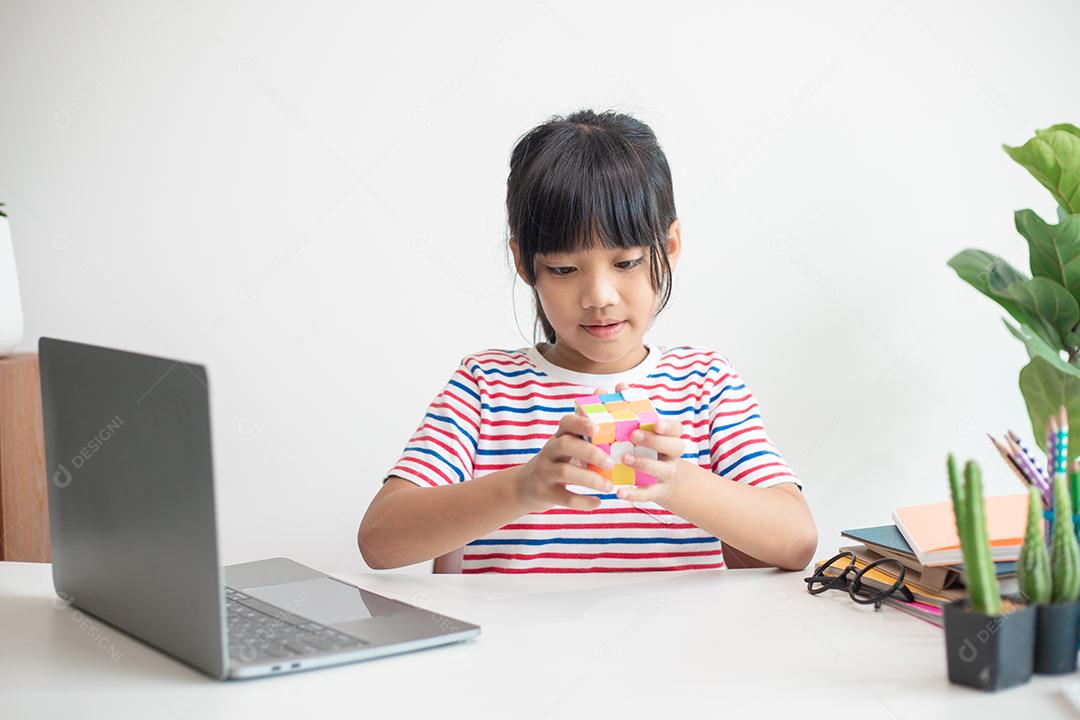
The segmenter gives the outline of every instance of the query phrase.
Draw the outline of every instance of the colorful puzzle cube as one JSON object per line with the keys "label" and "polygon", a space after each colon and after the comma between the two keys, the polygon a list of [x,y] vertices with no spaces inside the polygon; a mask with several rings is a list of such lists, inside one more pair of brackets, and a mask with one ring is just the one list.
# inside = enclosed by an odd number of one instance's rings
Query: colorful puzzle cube
{"label": "colorful puzzle cube", "polygon": [[596,434],[585,439],[608,453],[615,464],[610,470],[589,464],[588,469],[600,474],[616,485],[648,486],[657,482],[655,477],[622,463],[621,458],[628,451],[638,457],[657,459],[656,451],[646,447],[633,445],[629,439],[634,430],[653,431],[658,420],[658,415],[645,392],[635,388],[629,388],[620,393],[584,396],[575,399],[576,414],[586,416],[598,429]]}

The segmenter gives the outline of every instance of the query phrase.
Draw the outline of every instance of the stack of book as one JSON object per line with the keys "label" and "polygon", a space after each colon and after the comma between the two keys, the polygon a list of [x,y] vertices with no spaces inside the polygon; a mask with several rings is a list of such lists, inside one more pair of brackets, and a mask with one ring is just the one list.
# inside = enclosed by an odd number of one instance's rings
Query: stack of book
{"label": "stack of book", "polygon": [[[966,578],[950,500],[945,502],[901,508],[893,513],[894,524],[846,530],[840,534],[860,544],[841,546],[840,552],[849,551],[855,555],[856,568],[860,570],[880,558],[893,558],[904,566],[904,583],[914,596],[914,601],[909,602],[896,593],[882,603],[939,626],[943,624],[943,607],[946,603],[966,597]],[[1002,594],[1017,593],[1016,563],[1023,540],[1028,495],[987,497],[985,501],[987,528]],[[884,563],[873,568],[863,576],[862,582],[871,589],[884,590],[895,584],[900,571],[895,563]],[[827,575],[836,576],[849,563],[843,561],[825,571]],[[824,560],[815,564],[815,575],[819,572]]]}

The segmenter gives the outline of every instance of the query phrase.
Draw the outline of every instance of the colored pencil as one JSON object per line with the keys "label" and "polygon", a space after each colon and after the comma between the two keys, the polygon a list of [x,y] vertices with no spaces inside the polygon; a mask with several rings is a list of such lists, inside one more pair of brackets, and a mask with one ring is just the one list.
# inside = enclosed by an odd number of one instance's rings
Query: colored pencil
{"label": "colored pencil", "polygon": [[1074,460],[1071,469],[1069,476],[1070,484],[1070,492],[1072,504],[1072,511],[1074,515],[1080,514],[1080,460]]}
{"label": "colored pencil", "polygon": [[1007,436],[1020,450],[1029,463],[1035,470],[1040,479],[1047,482],[1040,483],[1041,488],[1049,485],[1048,478],[1046,471],[1038,462],[1033,454],[1023,442],[1018,434],[1010,430],[1007,432]]}
{"label": "colored pencil", "polygon": [[1012,457],[1008,448],[1005,444],[998,440],[988,433],[987,435],[1003,459],[1010,467],[1026,488],[1031,484],[1025,473],[1024,469],[1016,459]]}

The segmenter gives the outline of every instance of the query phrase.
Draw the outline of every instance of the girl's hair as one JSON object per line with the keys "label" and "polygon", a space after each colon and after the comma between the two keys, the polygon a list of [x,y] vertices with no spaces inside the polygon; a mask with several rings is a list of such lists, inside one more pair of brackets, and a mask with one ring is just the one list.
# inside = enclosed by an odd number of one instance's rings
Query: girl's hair
{"label": "girl's hair", "polygon": [[545,316],[536,289],[535,254],[570,253],[595,247],[597,242],[609,249],[641,247],[649,248],[652,286],[661,299],[656,314],[663,310],[671,295],[672,273],[667,254],[668,228],[677,217],[668,162],[650,126],[622,112],[581,110],[565,117],[555,116],[519,138],[511,156],[506,199],[510,240],[516,241],[520,260],[534,295],[536,318],[550,344],[556,341],[555,331]]}

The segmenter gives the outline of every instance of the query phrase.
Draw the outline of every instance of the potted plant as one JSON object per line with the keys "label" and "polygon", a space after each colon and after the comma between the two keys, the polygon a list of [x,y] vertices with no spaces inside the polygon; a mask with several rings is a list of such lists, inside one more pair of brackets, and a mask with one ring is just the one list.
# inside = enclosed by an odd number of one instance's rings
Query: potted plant
{"label": "potted plant", "polygon": [[985,521],[980,467],[975,461],[967,461],[964,470],[964,485],[960,483],[955,460],[950,453],[947,463],[954,515],[968,581],[968,597],[945,605],[944,612],[948,676],[950,682],[982,690],[998,690],[1025,683],[1032,676],[1036,614],[1035,606],[1025,603],[1022,598],[1002,597],[990,551]]}
{"label": "potted plant", "polygon": [[[1070,124],[1058,124],[1035,132],[1035,136],[1019,147],[1002,146],[1007,154],[1050,191],[1057,205],[1058,225],[1048,223],[1028,208],[1014,213],[1015,228],[1028,241],[1030,277],[991,253],[967,248],[950,259],[948,264],[965,281],[999,304],[1017,324],[1003,320],[1010,333],[1024,343],[1030,362],[1020,371],[1019,383],[1036,439],[1040,436],[1049,419],[1063,403],[1067,406],[1070,427],[1080,427],[1080,264],[1074,261],[1080,254],[1080,129]],[[1068,457],[1080,456],[1080,433],[1073,434],[1069,442]]]}
{"label": "potted plant", "polygon": [[1023,597],[1037,608],[1034,667],[1036,673],[1055,674],[1074,672],[1077,666],[1077,642],[1080,631],[1080,545],[1076,538],[1072,520],[1071,500],[1064,476],[1056,473],[1053,482],[1055,519],[1052,527],[1051,550],[1047,552],[1039,491],[1030,487],[1027,527],[1018,565],[1019,586]]}
{"label": "potted plant", "polygon": [[7,216],[3,209],[3,203],[0,203],[0,358],[11,354],[23,337],[24,327],[14,256]]}

